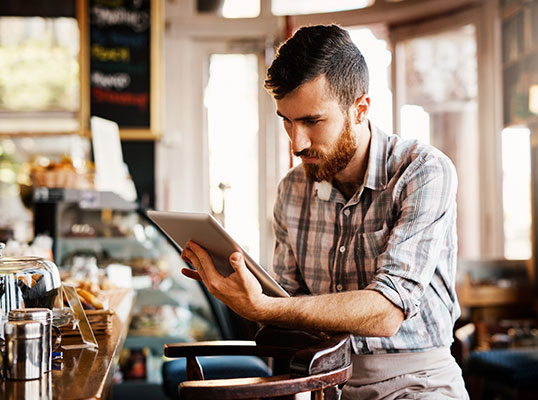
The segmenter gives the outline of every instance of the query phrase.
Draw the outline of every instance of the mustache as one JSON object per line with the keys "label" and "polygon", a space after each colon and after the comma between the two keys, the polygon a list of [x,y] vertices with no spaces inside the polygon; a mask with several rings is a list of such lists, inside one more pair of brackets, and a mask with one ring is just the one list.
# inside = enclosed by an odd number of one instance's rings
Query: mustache
{"label": "mustache", "polygon": [[298,157],[305,157],[309,158],[312,157],[317,158],[321,158],[325,155],[324,154],[318,151],[311,149],[303,149],[302,151],[298,152],[294,152],[293,154]]}

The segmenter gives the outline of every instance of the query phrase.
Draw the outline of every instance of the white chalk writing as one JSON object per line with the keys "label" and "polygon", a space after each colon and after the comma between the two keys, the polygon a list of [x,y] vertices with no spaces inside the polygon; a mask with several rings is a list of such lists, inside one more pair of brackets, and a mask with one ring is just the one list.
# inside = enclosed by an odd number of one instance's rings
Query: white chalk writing
{"label": "white chalk writing", "polygon": [[91,73],[91,83],[95,86],[103,88],[113,88],[121,90],[129,86],[131,79],[129,75],[125,73],[108,74],[104,74],[98,71]]}
{"label": "white chalk writing", "polygon": [[93,17],[92,22],[101,27],[105,26],[122,25],[130,26],[135,32],[141,32],[147,30],[149,26],[149,13],[140,11],[131,11],[124,8],[111,9],[95,5],[90,9]]}

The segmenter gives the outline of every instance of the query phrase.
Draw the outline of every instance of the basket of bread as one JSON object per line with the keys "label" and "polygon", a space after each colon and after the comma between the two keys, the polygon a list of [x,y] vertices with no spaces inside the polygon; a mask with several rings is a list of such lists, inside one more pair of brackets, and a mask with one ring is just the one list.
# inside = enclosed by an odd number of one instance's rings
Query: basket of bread
{"label": "basket of bread", "polygon": [[80,189],[91,189],[94,185],[94,167],[92,163],[88,161],[84,161],[81,165],[75,165],[70,157],[65,156],[60,161],[56,162],[44,157],[38,157],[32,162],[31,167],[30,176],[33,187],[63,188]]}

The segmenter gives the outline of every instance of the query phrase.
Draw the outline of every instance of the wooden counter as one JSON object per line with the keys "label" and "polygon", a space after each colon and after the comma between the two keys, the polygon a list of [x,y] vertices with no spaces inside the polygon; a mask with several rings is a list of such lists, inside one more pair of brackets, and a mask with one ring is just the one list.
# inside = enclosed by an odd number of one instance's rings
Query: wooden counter
{"label": "wooden counter", "polygon": [[[80,349],[62,350],[64,357],[61,370],[53,370],[40,380],[28,381],[8,381],[0,382],[0,399],[27,399],[31,398],[42,399],[101,399],[108,398],[116,365],[128,331],[135,294],[131,291],[126,291],[118,305],[112,318],[113,329],[110,335],[100,335],[96,336],[99,348],[94,350],[88,348]],[[75,340],[81,343],[81,339],[67,338],[66,342],[70,344]]]}

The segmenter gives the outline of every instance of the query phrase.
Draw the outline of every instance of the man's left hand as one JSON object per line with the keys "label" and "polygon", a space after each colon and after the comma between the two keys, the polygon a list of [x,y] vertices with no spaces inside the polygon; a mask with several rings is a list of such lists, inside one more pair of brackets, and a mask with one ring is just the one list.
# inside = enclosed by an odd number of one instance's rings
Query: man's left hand
{"label": "man's left hand", "polygon": [[192,279],[200,280],[204,283],[211,294],[224,303],[241,316],[251,320],[258,320],[263,314],[263,303],[269,299],[262,292],[262,288],[258,280],[248,269],[244,261],[243,255],[239,252],[232,253],[229,260],[234,272],[226,277],[222,275],[217,271],[211,258],[204,248],[190,240],[181,254],[182,259],[192,265],[196,271],[185,268],[181,271],[184,275]]}

